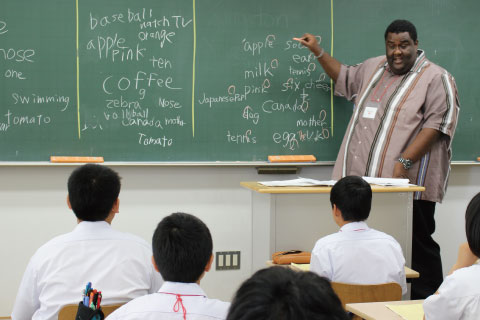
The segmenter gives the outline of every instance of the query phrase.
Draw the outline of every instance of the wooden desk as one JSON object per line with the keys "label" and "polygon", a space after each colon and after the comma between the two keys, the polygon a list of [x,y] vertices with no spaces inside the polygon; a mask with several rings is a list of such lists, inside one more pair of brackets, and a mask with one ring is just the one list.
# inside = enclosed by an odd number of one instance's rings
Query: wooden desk
{"label": "wooden desk", "polygon": [[[313,187],[271,187],[265,186],[257,182],[240,182],[241,186],[250,189],[259,193],[274,194],[289,194],[293,193],[308,194],[330,193],[332,187],[323,186]],[[377,193],[407,192],[425,191],[424,187],[417,186],[399,187],[371,185],[372,192]]]}
{"label": "wooden desk", "polygon": [[[273,252],[284,250],[297,249],[309,251],[313,248],[316,240],[323,236],[338,231],[338,226],[335,225],[331,216],[331,206],[329,202],[329,194],[332,187],[267,187],[255,182],[240,182],[242,186],[252,191],[252,273],[264,267],[266,260],[270,258]],[[411,265],[412,216],[413,204],[413,191],[425,191],[424,187],[413,186],[409,187],[385,187],[372,185],[373,197],[372,210],[368,222],[369,226],[385,232],[391,235],[401,244],[406,260],[406,265]],[[377,197],[384,197],[383,205],[379,207]],[[309,209],[299,212],[298,203],[302,203],[302,208],[308,207]]]}
{"label": "wooden desk", "polygon": [[351,312],[358,316],[362,317],[366,320],[402,320],[402,318],[394,312],[385,306],[388,305],[394,305],[417,304],[422,304],[424,300],[406,300],[404,301],[376,302],[372,303],[364,303],[346,304],[346,310]]}
{"label": "wooden desk", "polygon": [[406,266],[405,267],[405,274],[407,279],[418,278],[420,277],[420,273]]}
{"label": "wooden desk", "polygon": [[[404,266],[405,274],[407,279],[418,278],[420,277],[420,273],[406,266]],[[289,267],[296,270],[302,270],[304,269],[300,269],[293,265],[282,265],[274,264],[272,260],[267,260],[266,263],[267,266],[282,266]],[[308,265],[308,270],[309,268],[309,263]]]}

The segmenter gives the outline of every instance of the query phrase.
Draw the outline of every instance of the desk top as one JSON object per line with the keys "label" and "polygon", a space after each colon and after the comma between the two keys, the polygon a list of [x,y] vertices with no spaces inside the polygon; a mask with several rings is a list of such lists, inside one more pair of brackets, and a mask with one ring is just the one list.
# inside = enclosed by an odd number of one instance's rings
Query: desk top
{"label": "desk top", "polygon": [[[249,181],[247,182],[240,182],[241,186],[250,189],[259,193],[279,194],[308,193],[330,193],[332,187],[328,186],[308,187],[271,187],[265,186],[257,182],[253,181]],[[371,185],[372,192],[377,193],[384,193],[407,192],[425,191],[425,188],[420,186],[409,186],[405,187],[401,186],[385,186]]]}
{"label": "desk top", "polygon": [[382,302],[364,303],[360,303],[346,304],[346,310],[351,312],[367,320],[402,320],[402,318],[390,309],[385,306],[388,305],[394,305],[417,304],[422,304],[424,300],[408,300],[404,301],[396,301]]}
{"label": "desk top", "polygon": [[[295,265],[282,265],[274,264],[272,260],[267,260],[266,263],[267,266],[284,266],[289,267],[296,270],[302,270],[302,271],[311,269],[310,268],[310,264],[304,264],[301,266],[306,266],[302,269],[299,268]],[[404,266],[405,274],[407,279],[412,278],[418,278],[420,277],[420,273],[406,266]]]}

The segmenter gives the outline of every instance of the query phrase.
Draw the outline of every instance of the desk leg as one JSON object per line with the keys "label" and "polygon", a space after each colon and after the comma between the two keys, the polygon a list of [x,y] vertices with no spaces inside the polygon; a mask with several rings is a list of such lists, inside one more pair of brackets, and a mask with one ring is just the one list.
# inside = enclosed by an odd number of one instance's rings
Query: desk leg
{"label": "desk leg", "polygon": [[252,220],[252,274],[258,270],[266,267],[266,261],[271,259],[272,252],[275,252],[276,218],[275,207],[276,199],[276,195],[252,192]]}
{"label": "desk leg", "polygon": [[406,239],[406,253],[405,251],[406,265],[410,267],[411,267],[412,251],[413,218],[413,192],[408,192],[407,195],[407,201],[406,210],[407,210],[406,214],[407,218]]}

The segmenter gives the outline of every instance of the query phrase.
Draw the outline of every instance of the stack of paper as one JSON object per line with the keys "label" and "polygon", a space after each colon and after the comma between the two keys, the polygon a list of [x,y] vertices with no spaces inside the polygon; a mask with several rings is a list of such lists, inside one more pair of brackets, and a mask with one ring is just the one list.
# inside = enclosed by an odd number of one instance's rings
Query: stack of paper
{"label": "stack of paper", "polygon": [[[323,181],[306,178],[299,178],[291,180],[269,181],[258,182],[263,185],[272,187],[285,186],[332,186],[337,182],[334,180],[323,180]],[[363,179],[370,184],[385,186],[411,186],[408,179],[392,178],[384,178],[368,177],[364,176]]]}
{"label": "stack of paper", "polygon": [[386,305],[387,309],[388,308],[397,314],[403,319],[408,320],[423,320],[424,314],[423,308],[423,304],[421,302],[417,304],[395,305]]}
{"label": "stack of paper", "polygon": [[363,176],[365,177],[361,177],[370,184],[373,184],[385,186],[409,186],[409,179],[393,178],[383,178],[369,177]]}
{"label": "stack of paper", "polygon": [[299,177],[299,178],[291,180],[272,181],[268,181],[258,182],[263,185],[272,187],[277,186],[333,186],[336,182],[335,180],[331,180],[321,181],[312,179],[304,178]]}

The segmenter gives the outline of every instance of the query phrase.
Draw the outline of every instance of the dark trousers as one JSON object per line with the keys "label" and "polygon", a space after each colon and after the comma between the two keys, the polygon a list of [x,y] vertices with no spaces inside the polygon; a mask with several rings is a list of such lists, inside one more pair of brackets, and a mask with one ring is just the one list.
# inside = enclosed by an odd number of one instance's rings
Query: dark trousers
{"label": "dark trousers", "polygon": [[435,224],[434,215],[436,202],[421,200],[414,200],[413,203],[412,262],[412,268],[420,273],[420,278],[416,279],[412,279],[411,294],[411,299],[424,299],[430,295],[434,294],[443,281],[443,275],[440,251],[440,246],[433,240],[432,235],[435,230]]}

